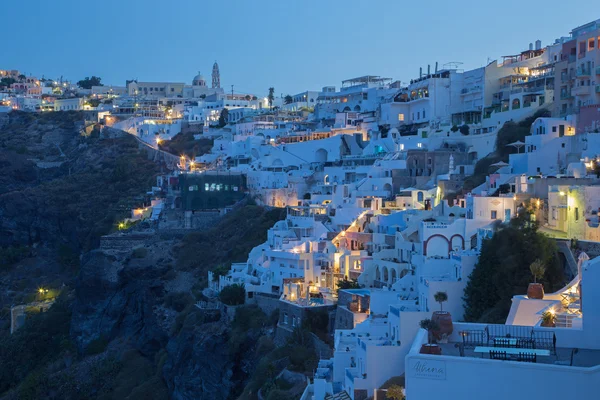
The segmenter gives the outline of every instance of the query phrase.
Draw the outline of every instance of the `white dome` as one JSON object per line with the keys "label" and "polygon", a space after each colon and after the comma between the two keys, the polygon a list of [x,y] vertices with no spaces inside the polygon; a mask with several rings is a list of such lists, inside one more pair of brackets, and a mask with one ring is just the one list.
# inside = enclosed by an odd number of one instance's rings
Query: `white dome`
{"label": "white dome", "polygon": [[206,86],[206,82],[204,76],[200,73],[193,78],[193,85],[196,86]]}

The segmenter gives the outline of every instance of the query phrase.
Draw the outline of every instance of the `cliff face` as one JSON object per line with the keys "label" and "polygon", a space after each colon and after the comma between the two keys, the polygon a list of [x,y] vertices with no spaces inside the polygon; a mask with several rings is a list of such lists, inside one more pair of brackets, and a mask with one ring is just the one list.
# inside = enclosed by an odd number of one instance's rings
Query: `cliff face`
{"label": "cliff face", "polygon": [[75,285],[75,298],[71,326],[71,334],[82,351],[93,340],[101,338],[111,341],[116,339],[126,342],[147,356],[152,356],[167,344],[167,332],[161,327],[153,310],[159,303],[164,294],[163,283],[160,277],[166,272],[164,267],[123,265],[121,260],[106,255],[99,251],[93,251],[85,258]]}
{"label": "cliff face", "polygon": [[[139,150],[135,139],[126,135],[108,138],[81,135],[79,128],[83,115],[76,113],[55,113],[39,114],[11,113],[7,122],[0,130],[0,167],[8,174],[0,174],[0,251],[7,245],[19,250],[7,266],[2,265],[4,254],[0,253],[0,294],[0,307],[24,302],[41,287],[62,290],[69,316],[59,320],[65,329],[64,338],[46,338],[47,326],[58,321],[52,312],[32,325],[32,331],[23,330],[22,343],[50,341],[56,346],[40,346],[44,350],[24,351],[34,362],[18,371],[0,398],[14,398],[167,399],[230,399],[241,392],[257,363],[255,348],[258,337],[265,334],[265,315],[258,325],[242,330],[232,321],[200,312],[194,305],[205,282],[208,270],[245,259],[252,248],[265,240],[267,229],[284,215],[278,210],[267,210],[254,206],[246,206],[228,215],[212,229],[188,234],[185,238],[164,238],[157,233],[132,251],[102,251],[97,249],[100,236],[114,230],[115,225],[154,183],[154,177],[160,168]],[[9,360],[17,365],[24,355],[0,352],[0,373]],[[10,348],[15,342],[2,328],[0,338]],[[29,397],[20,396],[24,387],[34,394]]]}
{"label": "cliff face", "polygon": [[[135,349],[149,360],[157,359],[157,353],[163,360],[162,368],[158,371],[173,400],[224,400],[241,391],[257,360],[254,348],[257,340],[264,332],[262,325],[236,334],[241,343],[233,343],[235,324],[218,310],[202,311],[190,303],[181,313],[166,313],[164,305],[177,286],[178,278],[169,272],[167,261],[157,262],[152,249],[144,259],[132,259],[123,255],[108,255],[96,249],[84,257],[79,275],[75,283],[75,296],[72,308],[71,336],[83,354],[93,343],[101,338],[112,345]],[[151,246],[161,247],[161,242],[154,242]]]}
{"label": "cliff face", "polygon": [[72,112],[34,115],[25,113],[11,113],[7,124],[0,131],[0,165],[7,174],[0,174],[0,246],[17,245],[47,245],[59,242],[66,243],[77,251],[91,249],[97,246],[99,236],[110,231],[117,218],[123,218],[122,211],[152,185],[159,166],[147,159],[146,153],[141,152],[135,139],[126,134],[117,138],[101,138],[98,132],[88,135],[81,135],[84,114]]}
{"label": "cliff face", "polygon": [[197,313],[193,313],[187,317],[184,326],[178,336],[171,339],[167,347],[169,357],[163,369],[163,375],[173,399],[179,400],[204,399],[227,399],[232,387],[232,373],[233,361],[228,351],[227,341],[229,334],[229,327],[220,321],[203,323],[202,316]]}

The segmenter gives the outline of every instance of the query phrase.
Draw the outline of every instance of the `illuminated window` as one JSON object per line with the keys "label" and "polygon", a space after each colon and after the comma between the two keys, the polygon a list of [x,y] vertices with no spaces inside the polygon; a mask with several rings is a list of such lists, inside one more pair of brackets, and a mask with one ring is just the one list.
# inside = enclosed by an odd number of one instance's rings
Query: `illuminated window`
{"label": "illuminated window", "polygon": [[404,121],[404,114],[398,114],[398,121]]}

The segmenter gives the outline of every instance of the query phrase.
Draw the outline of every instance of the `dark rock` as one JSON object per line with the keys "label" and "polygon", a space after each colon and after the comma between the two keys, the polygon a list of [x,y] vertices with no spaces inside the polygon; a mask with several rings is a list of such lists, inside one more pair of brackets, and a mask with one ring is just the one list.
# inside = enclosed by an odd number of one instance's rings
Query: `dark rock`
{"label": "dark rock", "polygon": [[84,258],[80,273],[76,283],[76,294],[73,310],[71,329],[71,336],[75,338],[81,352],[94,339],[102,337],[110,341],[117,338],[128,343],[145,355],[152,355],[165,346],[167,341],[167,335],[160,326],[152,310],[157,298],[157,288],[161,288],[158,278],[163,271],[153,268],[144,269],[124,267],[117,261],[111,260],[100,251],[93,251]]}

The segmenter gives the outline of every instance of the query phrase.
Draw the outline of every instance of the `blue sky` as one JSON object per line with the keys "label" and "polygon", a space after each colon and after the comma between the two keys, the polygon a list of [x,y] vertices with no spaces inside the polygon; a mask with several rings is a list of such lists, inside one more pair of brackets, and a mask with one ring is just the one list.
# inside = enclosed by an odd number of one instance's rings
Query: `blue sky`
{"label": "blue sky", "polygon": [[319,89],[327,85],[339,87],[342,80],[368,74],[386,76],[406,82],[419,74],[419,67],[456,61],[465,69],[475,68],[503,55],[517,53],[539,38],[545,46],[561,36],[567,36],[572,28],[600,17],[592,14],[596,0],[547,0],[542,2],[471,0],[432,0],[428,2],[407,0],[212,0],[106,0],[93,2],[84,0],[21,0],[2,3],[1,14],[14,17],[3,18],[3,41],[0,53],[0,69],[18,69],[30,74],[55,78],[62,76],[75,81],[90,75],[100,76],[105,84],[124,85],[126,79],[137,78],[142,81],[170,81],[190,83],[199,69],[208,80],[214,60],[220,62],[222,87],[236,92],[266,95],[268,87],[273,86],[277,95]]}

